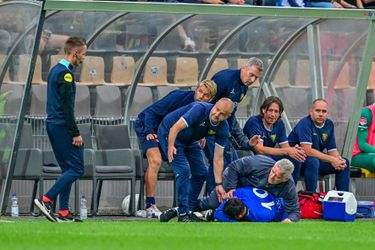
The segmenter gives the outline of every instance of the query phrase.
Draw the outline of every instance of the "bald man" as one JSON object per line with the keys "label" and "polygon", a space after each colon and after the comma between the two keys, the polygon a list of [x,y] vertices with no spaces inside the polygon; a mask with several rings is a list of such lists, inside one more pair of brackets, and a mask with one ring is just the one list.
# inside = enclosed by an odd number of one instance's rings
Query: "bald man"
{"label": "bald man", "polygon": [[305,152],[307,156],[306,160],[302,163],[292,159],[295,167],[293,175],[294,180],[296,184],[302,170],[304,173],[304,178],[306,186],[306,191],[316,192],[318,179],[319,175],[335,174],[335,185],[337,190],[344,191],[349,191],[350,173],[348,160],[340,155],[336,147],[333,122],[328,118],[329,114],[327,101],[323,99],[315,99],[309,111],[309,115],[301,119],[293,129],[288,138],[290,146],[300,145]]}
{"label": "bald man", "polygon": [[225,120],[230,116],[235,104],[228,98],[222,98],[215,104],[195,102],[176,110],[165,117],[159,127],[158,132],[159,142],[162,150],[163,158],[168,160],[171,164],[176,176],[176,182],[178,197],[178,211],[179,217],[178,221],[183,222],[197,222],[202,221],[192,213],[196,205],[197,199],[207,175],[207,170],[204,162],[201,148],[198,141],[203,138],[209,135],[214,137],[215,142],[214,157],[214,170],[216,186],[216,191],[219,197],[225,198],[226,194],[222,184],[222,174],[224,165],[223,152],[230,136],[228,123]]}

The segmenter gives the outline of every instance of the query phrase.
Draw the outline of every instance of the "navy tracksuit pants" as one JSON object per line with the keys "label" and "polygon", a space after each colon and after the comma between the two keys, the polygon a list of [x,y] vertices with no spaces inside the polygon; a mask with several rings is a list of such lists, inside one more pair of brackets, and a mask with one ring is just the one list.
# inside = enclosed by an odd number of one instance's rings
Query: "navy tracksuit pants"
{"label": "navy tracksuit pants", "polygon": [[349,191],[350,173],[350,168],[349,161],[345,158],[346,163],[347,167],[343,170],[335,170],[330,163],[320,161],[317,157],[307,157],[304,163],[301,163],[293,159],[291,159],[295,167],[293,174],[293,178],[295,183],[298,181],[301,171],[303,171],[304,178],[306,187],[306,191],[316,192],[318,179],[320,175],[335,174],[335,185],[337,190],[342,191]]}
{"label": "navy tracksuit pants", "polygon": [[55,157],[62,171],[62,175],[59,177],[55,183],[48,191],[45,195],[50,199],[55,200],[59,194],[60,210],[69,210],[69,199],[72,183],[83,175],[84,171],[84,149],[83,145],[79,147],[72,145],[72,137],[68,131],[65,125],[56,124],[48,122],[46,124],[47,132]]}
{"label": "navy tracksuit pants", "polygon": [[[171,164],[172,168],[174,171],[176,179],[176,185],[178,201],[178,211],[180,214],[189,212],[194,210],[196,206],[197,200],[207,175],[207,168],[204,162],[202,151],[198,142],[188,143],[184,143],[176,139],[175,143],[175,147],[177,151],[176,155],[174,155],[174,159]],[[159,127],[158,136],[164,160],[166,158],[168,145],[167,139],[169,131],[165,131]]]}

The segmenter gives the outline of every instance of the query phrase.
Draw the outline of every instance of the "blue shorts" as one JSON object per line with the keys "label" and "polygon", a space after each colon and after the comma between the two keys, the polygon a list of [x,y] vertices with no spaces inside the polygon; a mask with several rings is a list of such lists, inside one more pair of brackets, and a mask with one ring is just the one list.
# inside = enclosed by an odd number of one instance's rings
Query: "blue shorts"
{"label": "blue shorts", "polygon": [[141,149],[143,157],[146,157],[146,153],[149,148],[157,148],[159,147],[159,143],[149,140],[146,139],[147,134],[146,133],[144,130],[143,120],[139,119],[137,119],[135,123],[135,131],[137,135],[138,139],[139,147]]}
{"label": "blue shorts", "polygon": [[169,130],[167,130],[162,123],[159,127],[158,131],[159,147],[161,154],[163,162],[164,161],[168,161],[168,140]]}

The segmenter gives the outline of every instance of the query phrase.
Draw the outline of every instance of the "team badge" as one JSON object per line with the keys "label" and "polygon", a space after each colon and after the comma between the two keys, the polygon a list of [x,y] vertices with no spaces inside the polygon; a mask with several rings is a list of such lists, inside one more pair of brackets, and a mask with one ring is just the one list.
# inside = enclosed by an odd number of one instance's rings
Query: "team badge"
{"label": "team badge", "polygon": [[365,117],[361,117],[359,123],[362,127],[363,126],[367,124],[367,119]]}
{"label": "team badge", "polygon": [[208,132],[208,135],[214,135],[217,133],[213,130],[211,128]]}
{"label": "team badge", "polygon": [[322,140],[325,141],[327,140],[328,136],[328,134],[327,133],[323,133],[322,136]]}
{"label": "team badge", "polygon": [[64,79],[65,81],[70,83],[73,82],[73,77],[71,73],[67,73],[64,75]]}
{"label": "team badge", "polygon": [[272,134],[274,135],[271,135],[271,138],[272,142],[275,142],[276,138],[276,134]]}

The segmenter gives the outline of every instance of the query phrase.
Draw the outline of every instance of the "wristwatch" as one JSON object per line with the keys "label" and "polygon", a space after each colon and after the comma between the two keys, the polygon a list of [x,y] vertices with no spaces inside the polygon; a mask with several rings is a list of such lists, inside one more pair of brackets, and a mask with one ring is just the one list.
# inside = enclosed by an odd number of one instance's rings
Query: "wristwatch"
{"label": "wristwatch", "polygon": [[222,185],[222,182],[218,182],[220,183],[215,183],[215,186],[218,186]]}

